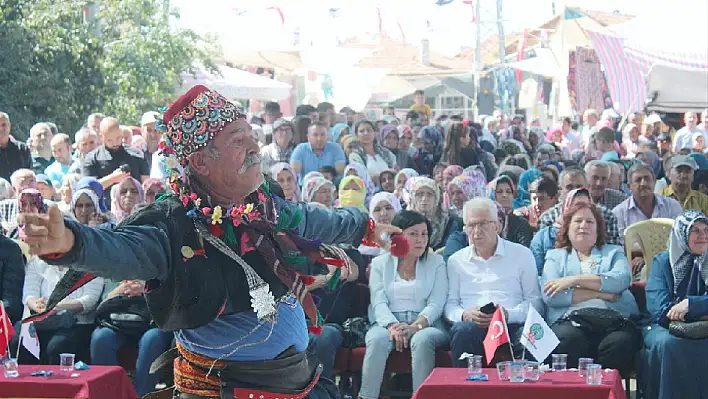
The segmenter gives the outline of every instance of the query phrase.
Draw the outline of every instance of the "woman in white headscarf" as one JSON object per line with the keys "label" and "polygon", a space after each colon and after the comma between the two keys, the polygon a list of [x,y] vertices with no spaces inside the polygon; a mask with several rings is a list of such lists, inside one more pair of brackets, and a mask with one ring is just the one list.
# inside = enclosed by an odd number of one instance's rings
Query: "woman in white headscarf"
{"label": "woman in white headscarf", "polygon": [[[391,224],[394,216],[402,210],[400,202],[392,193],[384,192],[379,192],[372,197],[369,206],[369,215],[376,223]],[[361,245],[358,250],[362,255],[377,256],[386,252],[385,250],[380,248]]]}
{"label": "woman in white headscarf", "polygon": [[[646,286],[647,309],[652,317],[652,324],[642,329],[645,349],[639,352],[640,358],[637,363],[642,368],[637,372],[644,377],[639,380],[643,383],[643,396],[648,399],[703,398],[708,391],[708,379],[702,377],[708,366],[708,328],[700,324],[707,324],[708,309],[708,218],[701,212],[688,210],[675,220],[668,242],[668,250],[658,254],[651,263],[650,276]],[[691,338],[681,336],[678,331],[694,328],[698,330],[698,335]]]}

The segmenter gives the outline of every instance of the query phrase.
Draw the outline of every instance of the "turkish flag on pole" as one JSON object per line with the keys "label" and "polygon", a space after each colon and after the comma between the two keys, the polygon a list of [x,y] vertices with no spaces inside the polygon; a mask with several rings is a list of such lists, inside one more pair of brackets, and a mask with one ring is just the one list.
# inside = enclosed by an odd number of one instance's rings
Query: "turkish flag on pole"
{"label": "turkish flag on pole", "polygon": [[14,330],[8,316],[5,311],[4,304],[0,300],[0,357],[5,356],[10,341],[14,335]]}
{"label": "turkish flag on pole", "polygon": [[509,342],[509,336],[507,326],[502,309],[498,307],[493,316],[488,328],[487,334],[483,342],[487,363],[488,365],[492,360],[498,347]]}

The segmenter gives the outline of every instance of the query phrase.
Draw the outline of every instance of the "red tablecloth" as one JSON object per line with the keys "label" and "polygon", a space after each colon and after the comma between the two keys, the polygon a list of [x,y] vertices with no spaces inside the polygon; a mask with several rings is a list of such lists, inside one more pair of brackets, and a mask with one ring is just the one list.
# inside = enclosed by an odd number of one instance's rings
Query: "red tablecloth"
{"label": "red tablecloth", "polygon": [[[5,398],[71,398],[94,399],[136,399],[138,396],[124,369],[120,367],[108,366],[90,366],[90,370],[76,371],[79,377],[71,377],[72,372],[59,372],[59,366],[41,366],[19,365],[20,376],[16,378],[6,378],[0,373],[0,397]],[[47,377],[32,377],[32,372],[37,370],[51,370],[53,374]]]}
{"label": "red tablecloth", "polygon": [[413,399],[453,399],[482,398],[527,399],[537,398],[548,399],[625,399],[625,394],[619,373],[615,370],[608,372],[603,372],[603,384],[598,386],[590,386],[585,383],[585,379],[578,376],[577,372],[571,371],[554,373],[550,372],[541,375],[541,380],[534,382],[526,381],[522,383],[514,383],[499,380],[496,369],[485,369],[484,373],[489,376],[489,381],[484,382],[466,381],[467,370],[460,368],[436,368],[426,380],[418,389]]}

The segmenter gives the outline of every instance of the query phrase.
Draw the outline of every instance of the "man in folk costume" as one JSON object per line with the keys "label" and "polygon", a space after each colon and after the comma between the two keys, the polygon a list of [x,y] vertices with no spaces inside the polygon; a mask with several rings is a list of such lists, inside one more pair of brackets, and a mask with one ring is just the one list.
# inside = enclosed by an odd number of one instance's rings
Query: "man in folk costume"
{"label": "man in folk costume", "polygon": [[[170,184],[176,195],[162,197],[154,204],[135,212],[113,231],[93,229],[63,218],[55,206],[46,215],[22,214],[19,218],[31,251],[51,264],[71,267],[70,271],[49,299],[45,313],[30,317],[25,322],[45,317],[62,297],[97,275],[115,280],[146,280],[144,295],[154,321],[161,329],[174,332],[178,351],[174,360],[175,397],[184,399],[201,398],[334,398],[340,395],[331,381],[319,377],[321,366],[308,350],[307,316],[310,322],[309,332],[317,333],[322,322],[314,303],[305,286],[313,278],[298,275],[291,266],[302,256],[340,267],[342,278],[353,264],[341,249],[326,244],[363,242],[385,244],[383,237],[401,231],[394,227],[376,224],[355,207],[333,211],[284,201],[278,184],[263,178],[258,145],[251,136],[251,128],[243,111],[218,93],[203,86],[195,86],[165,111],[162,124],[158,124],[165,134],[161,148],[171,171]],[[154,366],[169,357],[163,354]]]}

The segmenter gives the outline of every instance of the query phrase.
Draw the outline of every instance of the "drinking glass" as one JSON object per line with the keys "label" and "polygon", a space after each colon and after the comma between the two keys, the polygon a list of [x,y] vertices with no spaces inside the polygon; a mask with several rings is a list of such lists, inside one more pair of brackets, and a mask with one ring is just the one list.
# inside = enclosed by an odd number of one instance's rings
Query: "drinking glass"
{"label": "drinking glass", "polygon": [[503,361],[505,362],[500,362],[496,364],[498,374],[500,381],[508,381],[510,378],[510,370],[511,362],[509,361]]}
{"label": "drinking glass", "polygon": [[557,372],[560,371],[566,371],[567,369],[567,354],[553,354],[552,357],[552,367],[553,371]]}
{"label": "drinking glass", "polygon": [[538,381],[540,377],[540,366],[538,362],[527,361],[524,366],[523,372],[523,376],[524,380],[534,381]]}
{"label": "drinking glass", "polygon": [[526,362],[522,361],[515,361],[510,364],[509,368],[510,372],[510,382],[514,382],[518,383],[524,381],[524,370]]}
{"label": "drinking glass", "polygon": [[10,357],[3,359],[3,363],[4,377],[7,378],[14,378],[19,377],[19,371],[18,366],[17,359],[9,358]]}
{"label": "drinking glass", "polygon": [[477,376],[482,374],[482,367],[483,357],[480,355],[472,355],[467,358],[468,362],[468,376],[471,377]]}
{"label": "drinking glass", "polygon": [[586,383],[589,385],[601,385],[603,379],[602,370],[602,366],[598,364],[588,364],[586,370]]}
{"label": "drinking glass", "polygon": [[578,372],[579,376],[584,377],[586,373],[587,366],[594,363],[594,359],[590,358],[579,358],[578,365]]}
{"label": "drinking glass", "polygon": [[66,372],[73,371],[74,369],[75,354],[69,353],[59,354],[60,358],[60,371]]}

